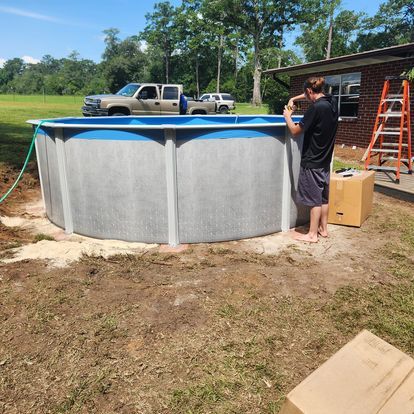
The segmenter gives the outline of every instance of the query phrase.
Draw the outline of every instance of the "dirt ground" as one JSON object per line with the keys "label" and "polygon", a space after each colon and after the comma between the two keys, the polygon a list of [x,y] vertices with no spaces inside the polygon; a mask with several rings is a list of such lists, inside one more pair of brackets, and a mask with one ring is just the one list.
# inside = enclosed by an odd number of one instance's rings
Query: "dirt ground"
{"label": "dirt ground", "polygon": [[[347,311],[355,297],[347,289],[380,289],[400,283],[395,271],[395,255],[404,253],[404,263],[414,264],[414,252],[401,243],[401,226],[407,219],[414,220],[413,205],[375,193],[374,212],[361,228],[330,226],[330,237],[312,245],[295,242],[288,233],[234,242],[191,245],[181,253],[165,252],[157,245],[126,244],[114,247],[77,236],[66,237],[59,229],[45,225],[39,205],[40,194],[35,176],[27,174],[21,188],[0,211],[3,223],[0,228],[0,413],[276,413],[289,391],[364,327],[372,328],[368,319],[351,316],[359,323],[349,322]],[[0,190],[6,187],[7,170],[0,172]],[[402,349],[411,351],[410,345],[401,341]],[[73,245],[81,246],[74,255],[70,254]]]}

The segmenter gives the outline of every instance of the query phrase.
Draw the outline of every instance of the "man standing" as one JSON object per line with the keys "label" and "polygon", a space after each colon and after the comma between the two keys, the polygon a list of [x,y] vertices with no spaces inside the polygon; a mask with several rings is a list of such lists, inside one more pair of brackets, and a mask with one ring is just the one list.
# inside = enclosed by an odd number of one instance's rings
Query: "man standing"
{"label": "man standing", "polygon": [[187,100],[184,94],[182,93],[180,93],[179,102],[180,115],[186,115],[187,111],[187,109],[188,105]]}
{"label": "man standing", "polygon": [[[338,122],[338,112],[336,100],[330,95],[323,93],[325,82],[323,77],[309,77],[304,84],[304,94],[291,98],[283,114],[290,132],[294,137],[304,133],[304,138],[298,185],[297,201],[302,204],[311,208],[310,213],[310,226],[307,234],[296,234],[295,239],[308,242],[318,242],[318,236],[327,237],[328,207],[330,168]],[[312,103],[299,123],[295,124],[291,118],[295,101],[305,99]]]}

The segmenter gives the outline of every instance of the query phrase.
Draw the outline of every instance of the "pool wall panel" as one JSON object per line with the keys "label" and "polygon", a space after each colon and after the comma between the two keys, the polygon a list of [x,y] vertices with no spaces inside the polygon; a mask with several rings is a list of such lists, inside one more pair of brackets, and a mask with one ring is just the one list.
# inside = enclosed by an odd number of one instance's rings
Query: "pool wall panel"
{"label": "pool wall panel", "polygon": [[70,138],[65,142],[68,171],[68,182],[74,227],[75,232],[95,237],[159,243],[164,242],[168,239],[164,144],[154,141],[124,141],[120,144],[118,140],[80,139]]}
{"label": "pool wall panel", "polygon": [[251,237],[281,231],[282,200],[280,196],[282,192],[282,182],[279,178],[283,172],[283,155],[284,145],[281,138],[267,137],[266,138],[218,139],[200,139],[185,141],[177,140],[178,207],[179,215],[179,239],[185,242],[209,241],[210,242]]}

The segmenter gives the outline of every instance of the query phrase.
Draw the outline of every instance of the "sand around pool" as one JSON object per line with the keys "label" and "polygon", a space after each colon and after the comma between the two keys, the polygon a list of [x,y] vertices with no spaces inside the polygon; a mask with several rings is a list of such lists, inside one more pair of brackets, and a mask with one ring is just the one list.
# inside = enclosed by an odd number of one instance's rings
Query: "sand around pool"
{"label": "sand around pool", "polygon": [[73,262],[78,260],[84,255],[108,257],[119,254],[134,254],[148,250],[157,246],[157,244],[133,243],[116,240],[104,240],[96,239],[74,234],[68,235],[60,228],[56,226],[48,220],[45,214],[41,200],[37,200],[24,205],[24,210],[21,215],[12,217],[4,216],[0,217],[1,223],[7,227],[12,228],[18,228],[26,231],[35,236],[49,238],[54,240],[40,240],[35,243],[22,245],[9,251],[10,256],[1,260],[5,263],[9,263],[32,259],[44,259],[48,261],[51,266],[60,267],[66,266]]}

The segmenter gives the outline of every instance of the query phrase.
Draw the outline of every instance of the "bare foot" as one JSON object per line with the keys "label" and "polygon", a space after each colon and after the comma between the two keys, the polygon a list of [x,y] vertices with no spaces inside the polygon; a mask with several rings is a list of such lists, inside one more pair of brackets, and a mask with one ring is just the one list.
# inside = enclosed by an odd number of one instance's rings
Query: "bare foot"
{"label": "bare foot", "polygon": [[294,236],[294,238],[295,240],[307,242],[314,243],[318,242],[318,240],[317,236],[311,236],[308,234],[302,234],[298,233],[298,234]]}
{"label": "bare foot", "polygon": [[318,229],[318,234],[322,237],[327,238],[328,236],[328,232],[323,230],[320,226]]}

